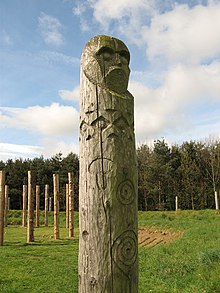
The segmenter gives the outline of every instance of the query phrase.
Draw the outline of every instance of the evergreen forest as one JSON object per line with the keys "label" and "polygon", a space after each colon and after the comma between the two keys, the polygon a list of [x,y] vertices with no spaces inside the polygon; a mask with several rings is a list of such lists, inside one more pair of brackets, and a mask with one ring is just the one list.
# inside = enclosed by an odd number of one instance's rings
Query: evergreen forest
{"label": "evergreen forest", "polygon": [[[137,149],[138,171],[138,204],[139,210],[175,210],[175,199],[178,195],[178,204],[179,208],[184,210],[211,209],[215,208],[215,191],[220,191],[220,140],[210,140],[205,142],[193,141],[185,142],[180,145],[169,145],[163,138],[155,141],[152,146],[145,144],[140,145]],[[32,170],[35,175],[35,183],[40,185],[41,195],[41,208],[44,209],[44,188],[45,184],[49,184],[51,197],[53,193],[53,187],[52,182],[54,173],[59,173],[60,183],[60,209],[65,210],[65,188],[68,181],[68,172],[73,172],[74,178],[75,210],[78,210],[78,193],[79,171],[79,157],[72,152],[65,157],[59,153],[49,159],[42,157],[31,159],[17,159],[13,160],[9,159],[6,162],[0,161],[0,169],[5,169],[6,173],[6,183],[9,187],[10,205],[10,209],[22,209],[22,189],[24,184],[27,184],[27,174],[28,170]]]}

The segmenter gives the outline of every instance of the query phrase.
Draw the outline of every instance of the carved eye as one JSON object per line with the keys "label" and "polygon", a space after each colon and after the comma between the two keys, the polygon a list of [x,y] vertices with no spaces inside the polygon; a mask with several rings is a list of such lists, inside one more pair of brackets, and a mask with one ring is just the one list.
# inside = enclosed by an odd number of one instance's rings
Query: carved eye
{"label": "carved eye", "polygon": [[100,49],[98,53],[98,55],[102,56],[102,57],[104,61],[108,61],[111,60],[114,54],[114,53],[113,49],[112,49],[108,47],[104,47]]}
{"label": "carved eye", "polygon": [[125,51],[120,51],[119,54],[123,63],[128,64],[129,64],[130,59],[130,55],[129,52]]}

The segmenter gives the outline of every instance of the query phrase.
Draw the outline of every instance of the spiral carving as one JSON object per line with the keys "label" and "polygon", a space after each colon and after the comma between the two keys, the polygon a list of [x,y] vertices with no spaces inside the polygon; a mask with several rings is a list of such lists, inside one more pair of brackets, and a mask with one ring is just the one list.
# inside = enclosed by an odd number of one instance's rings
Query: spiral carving
{"label": "spiral carving", "polygon": [[135,232],[131,230],[128,230],[121,234],[115,241],[112,247],[112,253],[114,261],[116,264],[123,272],[128,273],[136,261],[137,257],[137,236]]}
{"label": "spiral carving", "polygon": [[131,181],[127,180],[121,183],[120,184],[118,188],[117,197],[120,202],[125,205],[131,204],[133,201],[135,197],[134,187]]}

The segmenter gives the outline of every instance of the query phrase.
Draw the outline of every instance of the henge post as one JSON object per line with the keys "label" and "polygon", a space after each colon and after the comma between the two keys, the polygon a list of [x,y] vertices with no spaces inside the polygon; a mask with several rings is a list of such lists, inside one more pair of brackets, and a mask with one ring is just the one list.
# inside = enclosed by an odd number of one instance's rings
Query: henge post
{"label": "henge post", "polygon": [[5,172],[4,170],[0,170],[0,246],[3,246],[4,240],[4,220],[5,202]]}
{"label": "henge post", "polygon": [[5,207],[4,220],[4,224],[6,228],[8,224],[8,200],[9,190],[9,186],[7,185],[5,185]]}
{"label": "henge post", "polygon": [[23,185],[23,193],[22,191],[23,199],[23,205],[22,220],[22,226],[25,227],[27,226],[27,185]]}
{"label": "henge post", "polygon": [[73,174],[72,172],[68,172],[68,178],[69,184],[68,188],[69,194],[69,237],[74,237],[74,198],[73,181]]}
{"label": "henge post", "polygon": [[134,130],[134,99],[127,89],[130,71],[129,66],[130,54],[125,44],[121,41],[115,38],[107,36],[96,36],[89,41],[83,51],[81,61],[80,142],[80,185],[79,196],[80,204],[79,208],[80,214],[79,225],[80,229],[79,268],[79,293],[138,293],[138,240],[137,217],[137,167]]}
{"label": "henge post", "polygon": [[28,171],[28,210],[27,227],[27,243],[34,242],[34,176],[33,171]]}
{"label": "henge post", "polygon": [[49,196],[49,186],[47,183],[45,186],[45,226],[48,227],[48,212]]}
{"label": "henge post", "polygon": [[36,185],[36,225],[35,223],[36,227],[39,227],[40,223],[40,185]]}
{"label": "henge post", "polygon": [[54,239],[57,240],[60,238],[59,225],[59,174],[53,174],[53,179],[54,197]]}
{"label": "henge post", "polygon": [[66,187],[66,228],[69,228],[69,185],[67,182]]}

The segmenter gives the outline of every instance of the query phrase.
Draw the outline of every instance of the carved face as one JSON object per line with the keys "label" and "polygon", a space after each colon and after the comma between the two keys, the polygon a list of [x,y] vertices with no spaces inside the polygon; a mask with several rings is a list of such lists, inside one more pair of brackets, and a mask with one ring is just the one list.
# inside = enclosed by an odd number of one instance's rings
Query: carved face
{"label": "carved face", "polygon": [[127,91],[128,82],[130,71],[129,67],[130,55],[128,49],[123,42],[115,38],[106,36],[96,36],[89,41],[85,47],[82,56],[81,62],[84,73],[89,80],[93,83],[102,86],[119,93],[123,93]]}

